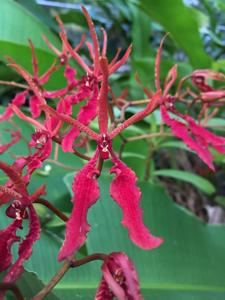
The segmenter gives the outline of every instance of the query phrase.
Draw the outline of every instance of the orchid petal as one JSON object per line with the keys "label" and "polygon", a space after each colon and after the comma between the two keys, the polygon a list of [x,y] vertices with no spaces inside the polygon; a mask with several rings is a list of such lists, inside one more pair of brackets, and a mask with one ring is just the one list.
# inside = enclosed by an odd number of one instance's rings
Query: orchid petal
{"label": "orchid petal", "polygon": [[201,93],[201,98],[205,101],[213,100],[215,99],[219,99],[225,97],[225,91],[223,90],[219,90],[217,91],[213,91],[205,92]]}
{"label": "orchid petal", "polygon": [[140,293],[140,290],[138,276],[135,268],[132,262],[124,253],[120,252],[116,253],[113,253],[109,256],[112,257],[117,265],[120,266],[123,275],[125,279],[126,292],[127,296],[132,297],[129,299],[139,300],[143,299]]}
{"label": "orchid petal", "polygon": [[70,86],[76,86],[78,82],[75,78],[75,77],[77,73],[77,71],[73,68],[68,65],[67,65],[64,72],[64,75],[68,82]]}
{"label": "orchid petal", "polygon": [[69,130],[69,131],[64,137],[62,141],[62,150],[65,152],[71,152],[75,151],[73,149],[73,145],[74,141],[78,136],[80,132],[76,127],[74,127]]}
{"label": "orchid petal", "polygon": [[60,100],[57,105],[57,111],[60,113],[64,113],[70,115],[72,114],[72,107],[71,102],[72,104],[72,99],[70,99],[74,96],[66,96],[66,97]]}
{"label": "orchid petal", "polygon": [[10,265],[12,261],[12,259],[11,248],[14,243],[20,241],[20,239],[16,234],[17,229],[21,227],[21,221],[23,220],[15,220],[14,222],[9,225],[6,229],[0,231],[0,237],[1,235],[0,244],[0,272],[1,272],[7,269]]}
{"label": "orchid petal", "polygon": [[114,296],[107,283],[104,277],[102,277],[102,278],[99,285],[97,290],[96,292],[95,299],[93,300],[111,300],[115,297]]}
{"label": "orchid petal", "polygon": [[[27,94],[28,94],[28,91],[22,91],[24,92],[17,93],[13,100],[12,99],[12,104],[13,104],[18,107],[19,107],[25,103]],[[1,116],[0,114],[0,122],[8,120],[9,118],[13,116],[14,113],[11,107],[7,107],[5,111]]]}
{"label": "orchid petal", "polygon": [[31,111],[32,117],[36,119],[37,118],[40,116],[41,112],[40,106],[41,104],[38,98],[34,95],[35,96],[31,96],[29,100],[30,109]]}
{"label": "orchid petal", "polygon": [[117,71],[128,59],[131,53],[132,49],[132,45],[130,45],[127,49],[125,53],[120,60],[119,60],[113,64],[111,63],[113,62],[110,63],[109,68],[109,74],[111,74]]}
{"label": "orchid petal", "polygon": [[[77,117],[77,120],[82,123],[82,124],[87,125],[89,124],[91,120],[95,118],[97,113],[97,99],[94,97],[92,97],[87,103],[87,104],[82,107],[81,108],[79,113]],[[62,141],[62,147],[63,151],[67,152],[73,152],[73,144],[75,140],[78,136],[80,132],[76,127],[73,127],[65,136]]]}
{"label": "orchid petal", "polygon": [[95,300],[109,300],[114,299],[114,295],[120,300],[124,300],[128,299],[133,300],[143,300],[140,291],[139,283],[137,273],[134,266],[132,262],[124,253],[120,252],[114,252],[109,255],[104,261],[102,268],[103,277],[102,278],[99,286],[96,293]]}
{"label": "orchid petal", "polygon": [[203,139],[207,141],[207,143],[212,144],[212,146],[216,145],[221,146],[225,146],[225,138],[214,134],[203,127],[195,123],[194,119],[189,116],[185,116],[187,117],[185,118],[188,122],[191,130],[193,134],[197,136],[201,136]]}
{"label": "orchid petal", "polygon": [[88,125],[92,119],[93,120],[96,116],[97,112],[97,98],[95,97],[93,97],[89,99],[86,105],[82,106],[78,115],[77,118],[78,121],[85,125]]}
{"label": "orchid petal", "polygon": [[164,96],[167,95],[170,89],[175,81],[177,77],[177,65],[174,65],[169,71],[164,84],[164,89],[163,94]]}
{"label": "orchid petal", "polygon": [[219,81],[224,81],[225,79],[225,75],[221,73],[208,69],[197,69],[199,70],[195,70],[191,75],[193,77],[202,77],[208,79],[210,78],[211,79]]}
{"label": "orchid petal", "polygon": [[84,243],[86,239],[86,235],[89,230],[90,226],[87,222],[87,213],[89,208],[96,202],[99,197],[99,189],[96,177],[94,176],[96,172],[96,167],[95,167],[98,156],[98,152],[97,150],[94,156],[75,176],[74,181],[72,188],[74,195],[72,199],[74,206],[69,220],[66,225],[66,233],[65,240],[60,251],[58,256],[58,260],[60,261],[71,255],[81,247]]}
{"label": "orchid petal", "polygon": [[103,275],[105,280],[115,296],[120,300],[126,300],[126,296],[124,291],[120,285],[120,284],[116,282],[116,281],[113,277],[107,265],[105,264],[103,264],[102,269]]}
{"label": "orchid petal", "polygon": [[24,240],[20,243],[18,251],[19,256],[17,260],[10,269],[8,273],[6,275],[3,280],[3,282],[15,282],[21,274],[23,270],[23,264],[24,260],[28,260],[32,253],[32,249],[34,242],[38,240],[40,237],[40,224],[39,219],[35,210],[33,206],[31,204],[29,207],[29,216],[30,222],[29,227],[29,231]]}
{"label": "orchid petal", "polygon": [[31,176],[34,171],[42,166],[42,162],[46,160],[51,154],[52,148],[52,140],[49,138],[41,149],[37,149],[36,153],[35,153],[27,158],[27,172],[23,179],[24,179],[25,182],[29,182]]}
{"label": "orchid petal", "polygon": [[27,199],[26,184],[21,177],[20,173],[18,173],[18,171],[14,169],[14,167],[7,164],[2,161],[0,161],[0,169],[9,177],[11,181],[14,186],[15,191],[22,195],[25,201],[26,197]]}
{"label": "orchid petal", "polygon": [[113,152],[112,156],[112,160],[115,165],[111,168],[110,173],[115,173],[116,177],[112,181],[110,188],[110,192],[111,196],[117,203],[123,211],[124,218],[123,216],[122,224],[128,228],[129,232],[129,236],[132,241],[139,246],[144,249],[151,249],[159,246],[163,242],[162,238],[154,237],[145,226],[142,220],[142,211],[139,205],[141,194],[140,189],[136,185],[136,181],[137,179],[135,173],[116,157],[116,156]]}
{"label": "orchid petal", "polygon": [[157,51],[157,53],[155,63],[155,83],[156,91],[159,91],[161,89],[160,86],[160,69],[161,55],[163,44],[167,36],[167,33],[162,39],[160,43],[160,45]]}
{"label": "orchid petal", "polygon": [[[214,170],[213,161],[212,163],[213,157],[211,153],[207,148],[205,143],[203,143],[203,139],[202,138],[200,142],[200,137],[194,139],[191,137],[187,127],[186,124],[182,123],[181,122],[171,118],[170,117],[164,105],[160,105],[162,106],[160,108],[163,121],[169,126],[170,126],[174,135],[179,138],[182,139],[185,144],[191,149],[196,152],[199,157],[207,164],[210,169]],[[190,128],[191,133],[192,132],[192,128]]]}

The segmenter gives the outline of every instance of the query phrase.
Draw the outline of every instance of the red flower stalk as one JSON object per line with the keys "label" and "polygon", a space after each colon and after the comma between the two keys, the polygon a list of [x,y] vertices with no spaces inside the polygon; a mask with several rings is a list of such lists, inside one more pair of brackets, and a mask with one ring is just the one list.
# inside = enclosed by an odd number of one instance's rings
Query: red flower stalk
{"label": "red flower stalk", "polygon": [[102,266],[102,271],[103,275],[95,296],[95,300],[110,300],[116,297],[120,300],[127,300],[125,299],[134,300],[142,300],[143,298],[141,295],[137,273],[134,266],[132,262],[124,253],[120,252],[115,252],[108,255]]}

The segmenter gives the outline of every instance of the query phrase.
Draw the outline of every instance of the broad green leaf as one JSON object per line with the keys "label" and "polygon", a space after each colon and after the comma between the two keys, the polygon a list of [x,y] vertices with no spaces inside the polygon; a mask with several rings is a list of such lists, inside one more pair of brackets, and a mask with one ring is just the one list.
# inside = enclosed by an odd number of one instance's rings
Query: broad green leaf
{"label": "broad green leaf", "polygon": [[225,207],[225,196],[221,196],[220,195],[216,196],[214,200],[216,201],[214,202],[216,202],[224,207]]}
{"label": "broad green leaf", "polygon": [[[173,0],[172,2],[169,0],[137,0],[133,1],[142,7],[141,8],[155,20],[161,24],[167,32],[169,32],[174,39],[178,44],[186,53],[193,67],[198,68],[209,67],[211,63],[211,60],[204,50],[202,41],[199,34],[197,22],[194,15],[193,16],[192,10],[184,5],[182,0]],[[195,48],[195,51],[193,51],[193,44]]]}
{"label": "broad green leaf", "polygon": [[[48,69],[53,62],[55,58],[52,52],[47,46],[43,40],[41,35],[46,35],[51,42],[57,47],[61,47],[58,38],[48,29],[49,28],[22,6],[12,0],[1,0],[0,19],[0,60],[5,60],[5,56],[10,56],[19,64],[20,64],[28,70],[31,71],[31,52],[28,43],[28,38],[33,41],[38,59],[41,74]],[[57,72],[53,77],[54,81],[50,86],[52,89],[61,86],[62,78],[59,80],[61,76],[61,72]]]}
{"label": "broad green leaf", "polygon": [[164,176],[173,178],[179,180],[187,182],[192,184],[199,189],[207,194],[212,194],[216,191],[215,188],[212,183],[208,180],[198,175],[194,174],[190,172],[178,170],[170,169],[162,169],[154,172],[154,175],[157,176]]}
{"label": "broad green leaf", "polygon": [[[35,273],[25,271],[20,279],[18,280],[17,285],[20,290],[25,298],[27,299],[31,299],[32,296],[37,293],[44,287],[43,282],[40,281],[40,280]],[[54,295],[53,292],[51,292],[44,298],[47,300],[59,300],[59,298]],[[15,297],[13,293],[7,292],[6,296],[7,300],[15,300]]]}
{"label": "broad green leaf", "polygon": [[163,142],[157,145],[157,148],[176,148],[188,151],[193,153],[193,151],[186,146],[182,141],[167,141]]}
{"label": "broad green leaf", "polygon": [[45,7],[45,6],[38,4],[36,0],[28,0],[30,1],[24,0],[17,0],[17,2],[41,21],[42,22],[50,28],[57,30],[57,26],[56,23],[52,17],[50,13],[50,10],[46,10]]}
{"label": "broad green leaf", "polygon": [[136,6],[134,5],[130,2],[127,3],[130,8],[132,15],[133,22],[132,23],[132,40],[134,41],[135,45],[132,52],[132,57],[141,58],[148,56],[149,57],[151,53],[150,50],[149,40],[151,31],[150,30],[150,20],[149,16]]}
{"label": "broad green leaf", "polygon": [[214,61],[212,65],[212,68],[216,71],[225,72],[225,59],[219,59],[221,60]]}
{"label": "broad green leaf", "polygon": [[223,130],[224,132],[225,128],[225,120],[222,118],[211,118],[213,119],[209,119],[208,123],[207,121],[207,126],[210,128],[212,128],[216,130],[221,130],[219,131]]}

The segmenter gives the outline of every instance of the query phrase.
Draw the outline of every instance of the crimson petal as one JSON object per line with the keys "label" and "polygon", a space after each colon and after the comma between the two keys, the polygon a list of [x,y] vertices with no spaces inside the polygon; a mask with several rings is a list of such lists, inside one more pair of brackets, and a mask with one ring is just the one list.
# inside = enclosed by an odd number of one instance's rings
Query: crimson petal
{"label": "crimson petal", "polygon": [[98,287],[97,292],[96,290],[95,300],[111,300],[115,297],[114,296],[107,283],[104,277],[103,276]]}
{"label": "crimson petal", "polygon": [[39,99],[34,95],[30,97],[29,102],[31,113],[33,118],[35,119],[39,117],[41,113],[41,111],[40,107],[41,103]]}
{"label": "crimson petal", "polygon": [[[13,100],[12,99],[12,104],[17,105],[15,106],[19,107],[25,103],[27,94],[28,94],[28,91],[22,91],[24,92],[17,93]],[[0,114],[0,122],[8,120],[9,118],[13,116],[14,113],[12,109],[10,108],[12,107],[7,107],[5,111],[1,116]]]}
{"label": "crimson petal", "polygon": [[[95,118],[97,113],[97,98],[93,97],[95,98],[91,98],[87,103],[87,104],[82,107],[81,108],[79,113],[77,117],[77,120],[81,122],[82,124],[87,125],[89,124],[91,120]],[[73,144],[75,140],[78,136],[80,132],[76,127],[73,127],[65,136],[62,142],[62,147],[63,151],[67,152],[68,151],[73,152]]]}
{"label": "crimson petal", "polygon": [[[188,128],[187,128],[186,124],[182,123],[181,122],[171,118],[170,117],[164,105],[161,105],[161,108],[160,108],[163,121],[169,126],[170,126],[174,135],[179,138],[182,139],[185,144],[191,149],[196,152],[199,157],[207,164],[210,169],[214,170],[213,159],[213,157],[211,153],[208,149],[208,144],[206,140],[205,141],[203,136],[197,135],[192,131],[194,127],[193,126],[189,128],[191,132],[190,132],[189,134]],[[194,135],[193,139],[190,135],[190,133]]]}
{"label": "crimson petal", "polygon": [[122,252],[114,252],[109,255],[105,260],[102,266],[103,277],[102,278],[99,286],[96,293],[95,300],[109,300],[114,299],[114,295],[120,300],[127,300],[125,299],[134,300],[143,300],[140,292],[140,288],[137,274],[136,270],[131,260]]}
{"label": "crimson petal", "polygon": [[112,153],[112,160],[115,165],[111,168],[110,173],[115,173],[116,175],[113,180],[110,187],[110,192],[111,196],[117,203],[123,211],[123,219],[121,223],[128,228],[129,234],[130,239],[136,244],[140,247],[144,249],[151,249],[159,246],[163,241],[161,238],[155,237],[152,235],[144,224],[142,218],[142,210],[139,206],[141,195],[140,189],[136,186],[136,182],[137,178],[135,173],[129,168]]}
{"label": "crimson petal", "polygon": [[73,152],[73,144],[75,140],[78,136],[80,132],[76,127],[72,127],[69,131],[64,137],[62,141],[62,150],[65,152]]}
{"label": "crimson petal", "polygon": [[0,244],[0,272],[1,272],[7,269],[10,265],[12,261],[12,259],[11,248],[14,243],[19,241],[20,239],[16,234],[17,229],[21,227],[21,224],[22,220],[15,220],[14,222],[9,225],[6,229],[0,231],[0,237],[1,235]]}
{"label": "crimson petal", "polygon": [[99,189],[97,181],[96,176],[94,176],[97,171],[95,166],[98,156],[98,151],[96,151],[94,157],[76,174],[72,188],[74,195],[72,199],[74,206],[69,220],[66,225],[66,233],[65,240],[60,251],[58,256],[58,260],[60,261],[71,255],[81,247],[84,243],[86,239],[86,235],[89,230],[90,226],[87,222],[87,213],[89,208],[96,202],[99,197]]}
{"label": "crimson petal", "polygon": [[18,251],[19,256],[17,260],[10,269],[8,273],[6,275],[3,280],[3,282],[15,282],[21,274],[23,270],[23,264],[24,260],[28,260],[31,255],[34,242],[38,240],[40,237],[40,224],[39,219],[33,206],[31,204],[28,209],[29,209],[29,216],[30,222],[29,227],[29,231],[24,240],[20,243]]}

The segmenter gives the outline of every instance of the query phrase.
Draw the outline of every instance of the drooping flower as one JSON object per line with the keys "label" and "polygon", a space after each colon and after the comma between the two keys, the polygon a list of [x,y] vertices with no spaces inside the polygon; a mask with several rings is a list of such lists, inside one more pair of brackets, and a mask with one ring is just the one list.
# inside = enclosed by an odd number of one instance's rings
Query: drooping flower
{"label": "drooping flower", "polygon": [[124,253],[120,252],[115,252],[108,255],[102,266],[102,273],[103,275],[98,288],[95,296],[95,300],[112,300],[115,296],[119,300],[127,300],[125,299],[134,300],[142,300],[143,298],[141,295],[137,273],[134,266],[132,262]]}
{"label": "drooping flower", "polygon": [[32,134],[30,143],[28,147],[35,148],[35,152],[30,154],[27,156],[20,157],[18,160],[23,162],[22,169],[27,165],[27,170],[26,174],[23,178],[25,182],[29,182],[30,177],[35,170],[41,167],[43,162],[51,155],[52,149],[52,136],[56,135],[61,126],[62,122],[56,122],[55,119],[47,115],[45,120],[43,124],[27,116],[15,105],[12,104],[8,107],[19,117],[23,120],[36,126],[36,132]]}
{"label": "drooping flower", "polygon": [[[0,264],[0,271],[7,271],[2,281],[5,283],[12,283],[16,281],[23,272],[23,261],[29,259],[32,252],[32,248],[35,241],[39,239],[40,235],[40,224],[39,219],[32,204],[32,202],[42,195],[45,191],[43,187],[39,188],[33,195],[29,195],[27,191],[27,183],[23,180],[23,176],[12,166],[0,161],[0,168],[10,179],[11,183],[10,187],[6,185],[4,186],[0,186],[0,191],[8,196],[8,201],[6,202],[12,201],[6,210],[6,215],[10,218],[15,219],[12,223],[8,225],[6,229],[0,230],[1,239],[0,240],[1,257]],[[22,239],[16,234],[22,227],[24,218],[29,220],[29,229],[27,235]],[[14,243],[19,243],[18,252],[18,257],[14,263],[12,263],[12,259],[11,248]],[[4,299],[4,292],[0,292],[0,299]]]}
{"label": "drooping flower", "polygon": [[[159,77],[160,73],[160,61],[162,45],[164,40],[162,40],[159,48],[157,54],[155,66],[155,83],[158,95],[158,103],[160,106],[161,116],[164,123],[170,127],[174,135],[182,140],[191,150],[195,151],[200,158],[207,164],[210,169],[214,170],[213,157],[209,149],[209,144],[217,151],[221,153],[225,153],[225,138],[217,136],[204,128],[200,125],[196,123],[194,119],[187,115],[180,113],[175,107],[176,97],[169,94],[169,91],[175,81],[177,77],[177,66],[175,65],[171,68],[168,74],[164,83],[164,89],[162,90],[160,86],[160,81]],[[203,77],[202,72],[199,71],[193,79],[196,84],[200,84],[197,79]],[[204,83],[201,78],[201,87],[203,90],[203,83],[205,89],[209,90],[210,87]],[[220,78],[213,73],[207,75],[212,77],[213,75],[215,79]],[[171,114],[177,117],[176,118],[172,117]],[[203,76],[206,76],[205,72]]]}

